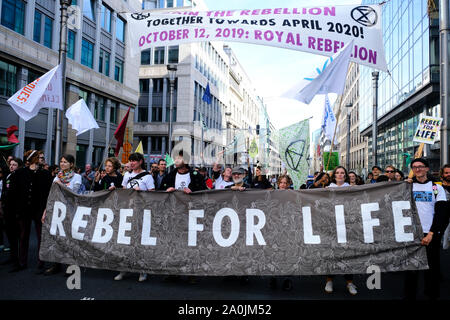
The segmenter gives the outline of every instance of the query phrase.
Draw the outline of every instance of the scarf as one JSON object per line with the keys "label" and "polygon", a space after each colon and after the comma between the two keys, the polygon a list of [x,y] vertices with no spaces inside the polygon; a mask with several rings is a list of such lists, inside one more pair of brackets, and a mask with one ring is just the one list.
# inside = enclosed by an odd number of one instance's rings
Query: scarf
{"label": "scarf", "polygon": [[65,184],[68,185],[73,177],[74,177],[75,172],[72,170],[69,171],[65,173],[64,171],[59,171],[57,176],[60,181]]}

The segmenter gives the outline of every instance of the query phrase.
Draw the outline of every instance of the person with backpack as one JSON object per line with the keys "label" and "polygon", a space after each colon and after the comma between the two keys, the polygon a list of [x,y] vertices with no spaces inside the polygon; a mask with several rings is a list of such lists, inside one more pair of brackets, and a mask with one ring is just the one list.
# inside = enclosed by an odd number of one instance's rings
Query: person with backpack
{"label": "person with backpack", "polygon": [[[125,173],[122,184],[123,188],[145,191],[154,191],[155,187],[154,180],[152,176],[149,172],[145,170],[145,160],[143,155],[139,153],[133,153],[129,156],[129,160],[130,166],[132,171]],[[115,276],[114,280],[118,281],[122,280],[127,273],[125,272],[121,272],[116,276]],[[147,273],[140,273],[138,281],[142,282],[147,280]]]}

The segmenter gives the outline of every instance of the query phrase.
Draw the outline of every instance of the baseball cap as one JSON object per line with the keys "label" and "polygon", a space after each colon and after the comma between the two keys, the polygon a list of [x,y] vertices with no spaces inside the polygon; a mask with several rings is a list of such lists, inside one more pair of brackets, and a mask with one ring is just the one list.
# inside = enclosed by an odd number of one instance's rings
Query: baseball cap
{"label": "baseball cap", "polygon": [[232,174],[239,173],[239,174],[243,174],[245,173],[243,168],[239,167],[234,167],[232,171]]}

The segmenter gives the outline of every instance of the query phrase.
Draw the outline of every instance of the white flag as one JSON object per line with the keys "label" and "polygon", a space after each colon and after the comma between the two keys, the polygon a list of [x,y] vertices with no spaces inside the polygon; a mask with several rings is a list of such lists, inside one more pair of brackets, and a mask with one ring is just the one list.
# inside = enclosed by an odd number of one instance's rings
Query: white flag
{"label": "white flag", "polygon": [[[336,118],[327,95],[325,96],[324,115],[323,113],[322,129],[324,133],[326,138],[327,138],[331,141],[333,138],[335,132],[336,122]],[[336,139],[335,137],[335,142],[333,143],[336,143]]]}
{"label": "white flag", "polygon": [[66,116],[68,119],[69,124],[71,124],[72,128],[77,131],[77,136],[91,129],[100,128],[91,113],[84,100],[85,99],[81,99],[73,104],[66,112]]}
{"label": "white flag", "polygon": [[42,76],[28,84],[13,95],[7,101],[19,116],[26,121],[36,116],[41,108],[54,108],[63,110],[62,75],[60,65],[58,65]]}
{"label": "white flag", "polygon": [[322,69],[316,68],[310,76],[305,78],[288,91],[282,95],[282,97],[295,99],[306,104],[310,103],[316,94],[324,94],[331,93],[342,94],[344,90],[347,71],[351,56],[351,52],[353,48],[353,40],[345,46],[332,57],[326,61]]}

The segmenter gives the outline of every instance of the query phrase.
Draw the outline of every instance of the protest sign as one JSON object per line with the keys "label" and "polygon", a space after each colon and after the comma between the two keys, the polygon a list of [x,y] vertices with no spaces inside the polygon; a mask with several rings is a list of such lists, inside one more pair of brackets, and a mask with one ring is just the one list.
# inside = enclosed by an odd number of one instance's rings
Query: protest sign
{"label": "protest sign", "polygon": [[39,255],[40,260],[78,265],[84,267],[156,274],[206,275],[313,275],[365,273],[369,266],[377,265],[381,272],[428,269],[425,247],[421,245],[423,233],[412,194],[411,185],[405,182],[386,182],[360,186],[324,189],[298,190],[247,190],[242,192],[230,190],[210,190],[187,194],[177,191],[173,193],[138,191],[130,189],[97,192],[81,196],[58,184],[53,184],[48,200]]}
{"label": "protest sign", "polygon": [[434,144],[434,143],[438,136],[439,130],[441,124],[443,119],[441,118],[434,117],[421,115],[418,126],[415,132],[413,140],[415,142],[430,144]]}
{"label": "protest sign", "polygon": [[138,54],[142,50],[152,47],[178,45],[185,43],[207,41],[232,41],[279,47],[323,55],[331,56],[352,40],[354,40],[351,60],[383,71],[387,70],[382,36],[381,5],[349,5],[341,6],[258,9],[248,10],[198,11],[172,11],[164,13],[153,11],[127,13],[129,46],[133,56]]}

